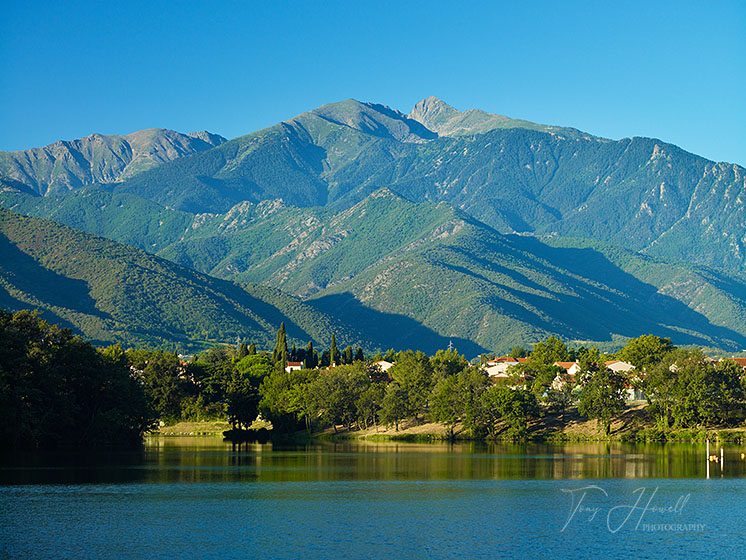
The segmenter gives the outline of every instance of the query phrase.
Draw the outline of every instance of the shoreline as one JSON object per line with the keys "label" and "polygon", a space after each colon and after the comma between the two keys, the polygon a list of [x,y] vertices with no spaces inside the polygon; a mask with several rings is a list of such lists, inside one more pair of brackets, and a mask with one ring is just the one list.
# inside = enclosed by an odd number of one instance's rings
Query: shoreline
{"label": "shoreline", "polygon": [[[506,435],[506,427],[500,427],[504,435],[499,432],[496,437],[471,437],[460,424],[456,426],[453,437],[448,437],[444,424],[426,421],[418,422],[411,419],[401,423],[399,430],[381,425],[360,429],[328,428],[310,433],[303,431],[275,436],[276,441],[390,441],[422,443],[452,441],[484,441],[505,442],[516,441],[557,443],[582,442],[662,443],[666,442],[693,443],[703,443],[709,438],[711,442],[746,444],[746,426],[741,425],[734,427],[716,426],[660,430],[650,418],[644,404],[630,407],[612,420],[609,436],[604,435],[597,420],[589,420],[579,415],[576,408],[569,409],[563,413],[548,412],[542,417],[529,423],[525,438],[515,439]],[[190,422],[186,421],[159,428],[146,434],[146,437],[224,437],[224,432],[231,430],[230,422],[222,421],[206,421]],[[271,427],[267,422],[251,426],[255,429]]]}

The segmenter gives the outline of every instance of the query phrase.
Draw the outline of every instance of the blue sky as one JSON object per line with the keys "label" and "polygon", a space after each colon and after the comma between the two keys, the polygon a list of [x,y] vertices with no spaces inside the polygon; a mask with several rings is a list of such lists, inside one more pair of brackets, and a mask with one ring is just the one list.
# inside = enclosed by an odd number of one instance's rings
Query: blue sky
{"label": "blue sky", "polygon": [[746,163],[746,2],[270,2],[36,2],[25,0],[0,5],[0,150],[16,150],[98,133],[126,133],[149,127],[171,128],[184,132],[206,129],[231,138],[257,130],[328,102],[351,98],[385,104],[407,113],[418,99],[434,94],[459,109],[477,108],[537,122],[569,126],[614,139],[632,136],[654,136],[714,160]]}

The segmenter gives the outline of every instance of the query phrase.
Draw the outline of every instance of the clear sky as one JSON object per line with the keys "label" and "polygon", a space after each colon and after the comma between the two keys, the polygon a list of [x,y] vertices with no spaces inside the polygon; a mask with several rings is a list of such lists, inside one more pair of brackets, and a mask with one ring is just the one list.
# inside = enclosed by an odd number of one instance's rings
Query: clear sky
{"label": "clear sky", "polygon": [[719,2],[528,2],[332,2],[277,1],[237,2],[135,2],[45,2],[5,0],[0,5],[0,150],[18,150],[96,133],[123,133],[160,126],[186,132],[206,129],[232,139],[324,104],[349,98],[382,103],[407,113],[416,101],[432,94],[461,110],[475,108],[548,124],[572,126],[603,137],[653,136],[709,158],[746,165],[746,1]]}

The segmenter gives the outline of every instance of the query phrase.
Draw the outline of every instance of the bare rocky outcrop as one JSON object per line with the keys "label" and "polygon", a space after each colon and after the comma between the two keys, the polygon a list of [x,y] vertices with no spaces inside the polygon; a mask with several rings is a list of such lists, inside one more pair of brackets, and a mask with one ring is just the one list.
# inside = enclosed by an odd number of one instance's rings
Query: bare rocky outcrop
{"label": "bare rocky outcrop", "polygon": [[186,135],[172,130],[152,128],[125,135],[111,135],[93,134],[85,138],[69,141],[59,141],[44,147],[12,152],[0,152],[0,182],[8,188],[26,189],[43,196],[51,193],[68,191],[93,183],[109,183],[125,179],[136,174],[177,158],[209,149],[225,142],[223,137],[204,131]]}

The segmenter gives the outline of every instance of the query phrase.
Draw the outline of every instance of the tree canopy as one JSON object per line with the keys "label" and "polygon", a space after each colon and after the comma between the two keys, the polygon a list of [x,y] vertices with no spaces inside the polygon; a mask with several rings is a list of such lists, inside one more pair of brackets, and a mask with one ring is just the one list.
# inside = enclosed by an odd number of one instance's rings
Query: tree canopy
{"label": "tree canopy", "polygon": [[32,312],[22,311],[11,314],[0,309],[0,443],[13,447],[88,446],[119,445],[140,443],[143,433],[153,425],[154,415],[141,385],[130,374],[121,346],[102,353],[67,329],[51,325]]}

